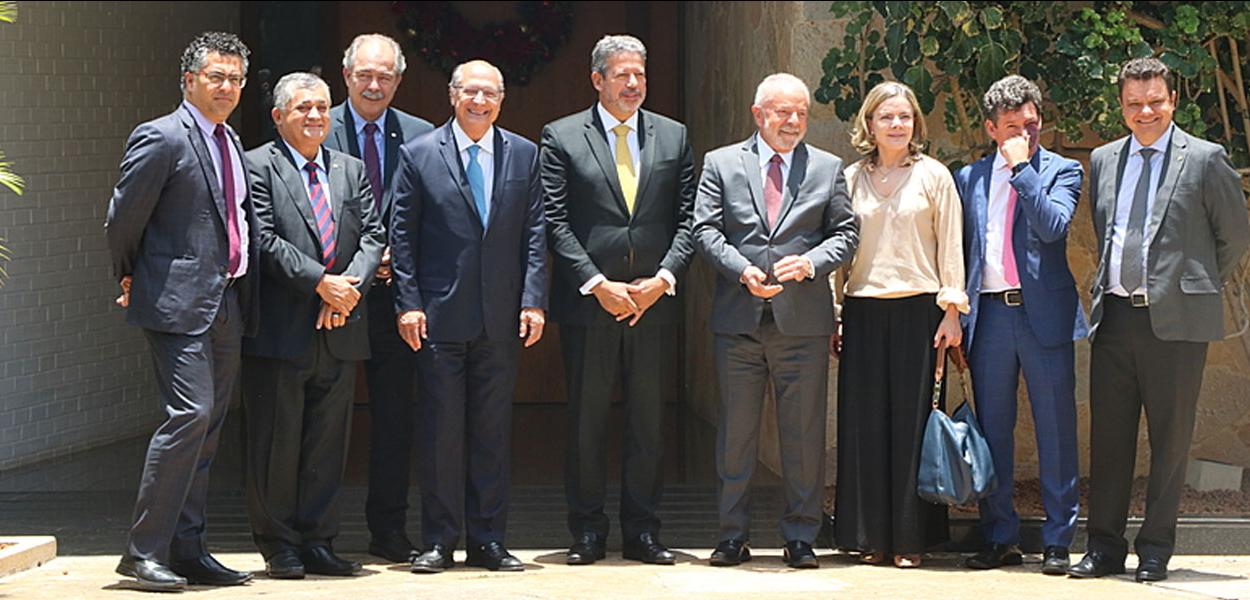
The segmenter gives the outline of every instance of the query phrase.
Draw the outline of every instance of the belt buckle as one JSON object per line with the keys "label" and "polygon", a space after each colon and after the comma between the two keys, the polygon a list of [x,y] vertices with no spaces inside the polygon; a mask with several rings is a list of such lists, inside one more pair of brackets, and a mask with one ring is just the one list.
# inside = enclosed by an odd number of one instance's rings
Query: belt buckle
{"label": "belt buckle", "polygon": [[1022,292],[1019,290],[1008,290],[1003,293],[1004,304],[1009,307],[1017,307],[1023,304]]}
{"label": "belt buckle", "polygon": [[1147,292],[1133,292],[1130,297],[1131,304],[1133,308],[1149,307],[1149,302]]}

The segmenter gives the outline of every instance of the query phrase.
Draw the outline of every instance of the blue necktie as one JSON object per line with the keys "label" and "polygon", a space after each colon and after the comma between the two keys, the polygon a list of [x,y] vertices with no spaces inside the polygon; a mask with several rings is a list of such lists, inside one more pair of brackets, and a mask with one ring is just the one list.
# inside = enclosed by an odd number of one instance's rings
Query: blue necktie
{"label": "blue necktie", "polygon": [[468,147],[469,159],[469,163],[467,166],[467,175],[476,206],[480,216],[483,227],[485,228],[487,224],[487,208],[486,204],[484,175],[481,167],[477,160],[481,147],[475,144]]}

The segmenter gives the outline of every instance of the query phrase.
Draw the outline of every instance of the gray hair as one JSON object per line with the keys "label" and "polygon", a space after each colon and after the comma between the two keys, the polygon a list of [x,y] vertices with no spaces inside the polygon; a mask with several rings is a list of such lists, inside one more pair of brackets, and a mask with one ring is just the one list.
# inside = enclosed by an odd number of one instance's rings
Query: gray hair
{"label": "gray hair", "polygon": [[379,33],[362,34],[355,37],[349,47],[345,50],[343,60],[343,68],[349,71],[353,71],[357,52],[361,46],[367,42],[373,41],[386,44],[394,51],[394,68],[397,75],[402,75],[406,69],[406,61],[399,43],[390,37]]}
{"label": "gray hair", "polygon": [[983,96],[982,107],[986,119],[995,122],[999,113],[1017,110],[1027,103],[1032,103],[1039,112],[1042,106],[1042,96],[1038,86],[1029,80],[1019,75],[1009,75],[992,84]]}
{"label": "gray hair", "polygon": [[292,72],[282,77],[274,87],[273,98],[273,107],[285,112],[296,90],[311,89],[323,91],[327,98],[331,98],[329,88],[325,81],[316,75],[308,72]]}
{"label": "gray hair", "polygon": [[223,56],[235,56],[241,59],[243,73],[245,77],[248,71],[250,50],[234,33],[209,31],[196,36],[184,50],[180,60],[181,73],[196,73],[204,68],[209,53],[216,53]]}
{"label": "gray hair", "polygon": [[770,75],[763,79],[757,87],[753,103],[754,106],[762,106],[763,102],[768,99],[771,94],[781,88],[790,87],[794,87],[802,89],[807,99],[809,106],[811,102],[811,96],[810,91],[805,83],[798,77],[788,73],[783,72]]}
{"label": "gray hair", "polygon": [[457,65],[453,71],[449,83],[449,90],[459,88],[462,77],[462,71],[467,66],[478,64],[486,66],[493,70],[500,82],[499,90],[500,94],[504,92],[504,80],[502,72],[494,65],[484,60],[471,60]]}
{"label": "gray hair", "polygon": [[607,76],[607,62],[612,56],[622,53],[638,53],[645,64],[646,58],[646,47],[638,38],[628,35],[606,35],[595,44],[591,54],[591,70]]}

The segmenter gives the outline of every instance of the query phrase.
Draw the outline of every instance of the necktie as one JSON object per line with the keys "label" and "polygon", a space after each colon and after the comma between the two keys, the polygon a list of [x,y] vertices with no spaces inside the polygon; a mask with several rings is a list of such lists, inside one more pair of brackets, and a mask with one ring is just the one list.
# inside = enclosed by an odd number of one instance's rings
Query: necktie
{"label": "necktie", "polygon": [[229,248],[228,255],[228,273],[232,276],[238,271],[241,261],[241,244],[239,232],[237,208],[235,198],[233,164],[223,125],[217,124],[213,136],[221,156],[222,170],[222,186],[225,205],[226,219],[226,228]]}
{"label": "necktie", "polygon": [[380,206],[383,192],[383,186],[381,174],[379,155],[375,138],[379,128],[375,123],[370,122],[365,125],[364,130],[365,138],[362,150],[362,156],[375,201],[375,206]]}
{"label": "necktie", "polygon": [[317,225],[322,252],[322,261],[328,271],[334,266],[336,257],[336,243],[335,228],[331,208],[317,174],[317,165],[309,161],[304,168],[308,173],[310,200]]}
{"label": "necktie", "polygon": [[1151,148],[1142,148],[1140,152],[1142,163],[1141,171],[1135,189],[1127,226],[1120,264],[1120,274],[1121,284],[1127,292],[1132,293],[1142,286],[1142,257],[1145,219],[1149,197],[1149,189],[1152,172],[1151,158],[1156,151]]}
{"label": "necktie", "polygon": [[1020,283],[1014,251],[1013,236],[1014,216],[1018,198],[1015,188],[1008,181],[1008,199],[1006,207],[1005,223],[1003,229],[1002,254],[1002,268],[1005,281],[1013,287],[1019,287]]}
{"label": "necktie", "polygon": [[770,160],[764,189],[765,207],[769,229],[775,228],[780,211],[782,196],[782,174],[781,167],[783,160],[779,154],[774,154]]}
{"label": "necktie", "polygon": [[629,213],[633,214],[637,188],[637,177],[628,143],[629,125],[621,124],[611,129],[616,137],[615,159],[618,177],[625,202]]}
{"label": "necktie", "polygon": [[478,159],[481,147],[475,144],[468,147],[469,160],[466,169],[471,191],[484,229],[487,224],[487,213],[488,209],[486,204],[484,174]]}

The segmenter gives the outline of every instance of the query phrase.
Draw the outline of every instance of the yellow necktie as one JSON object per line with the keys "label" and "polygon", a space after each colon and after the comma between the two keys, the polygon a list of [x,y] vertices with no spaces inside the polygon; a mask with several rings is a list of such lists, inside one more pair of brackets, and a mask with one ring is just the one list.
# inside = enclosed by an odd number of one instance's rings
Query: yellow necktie
{"label": "yellow necktie", "polygon": [[629,213],[633,214],[637,187],[637,177],[627,139],[630,128],[627,124],[620,124],[612,129],[616,137],[616,143],[615,158],[617,171],[624,199]]}

